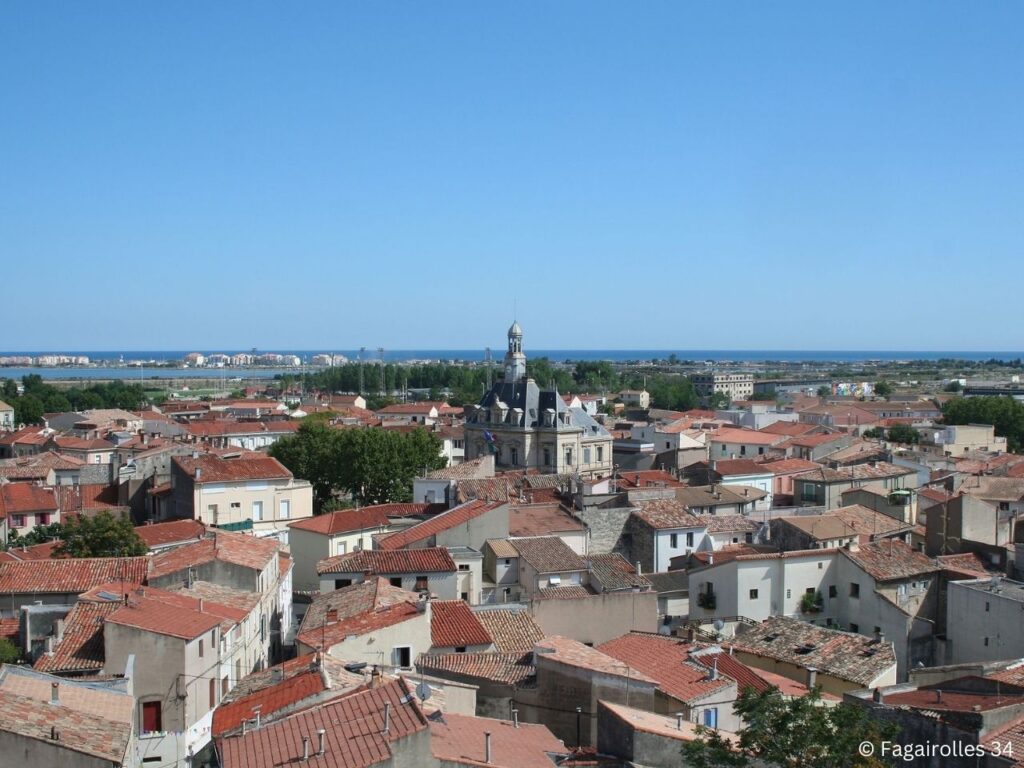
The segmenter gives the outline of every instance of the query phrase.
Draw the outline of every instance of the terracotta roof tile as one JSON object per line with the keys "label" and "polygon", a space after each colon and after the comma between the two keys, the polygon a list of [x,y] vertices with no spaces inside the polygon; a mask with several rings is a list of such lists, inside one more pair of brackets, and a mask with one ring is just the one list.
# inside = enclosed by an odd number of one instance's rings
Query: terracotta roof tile
{"label": "terracotta roof tile", "polygon": [[187,570],[190,567],[217,560],[261,571],[271,559],[276,557],[280,544],[272,539],[265,539],[238,533],[214,530],[204,539],[193,544],[187,544],[152,556],[151,576],[155,578]]}
{"label": "terracotta roof tile", "polygon": [[540,536],[569,531],[585,531],[585,525],[563,509],[558,503],[547,503],[543,504],[514,504],[509,507],[509,535],[518,537]]}
{"label": "terracotta roof tile", "polygon": [[432,646],[437,648],[474,646],[479,645],[491,645],[493,641],[490,635],[469,606],[463,600],[433,600],[431,604],[431,624]]}
{"label": "terracotta roof tile", "polygon": [[456,572],[457,568],[447,549],[440,547],[420,549],[400,550],[361,550],[320,560],[317,566],[317,574],[342,573],[400,574]]}
{"label": "terracotta roof tile", "polygon": [[403,530],[382,536],[377,542],[379,549],[400,549],[421,541],[474,519],[502,506],[501,502],[490,502],[479,500],[475,500],[463,504]]}
{"label": "terracotta roof tile", "polygon": [[52,489],[42,487],[32,483],[0,483],[0,516],[38,512],[55,512],[59,509],[55,494]]}
{"label": "terracotta roof tile", "polygon": [[200,539],[204,537],[206,532],[206,526],[199,521],[189,519],[138,526],[134,530],[150,549],[167,545],[187,542],[194,539]]}
{"label": "terracotta roof tile", "polygon": [[632,666],[596,648],[593,648],[573,639],[561,636],[549,636],[537,642],[534,649],[536,665],[540,666],[546,660],[614,676],[620,676],[641,683],[656,684],[656,680]]}
{"label": "terracotta roof tile", "polygon": [[[172,460],[184,473],[192,477],[196,484],[291,478],[293,474],[273,457],[253,458],[223,459],[207,454],[201,454],[195,458],[191,456],[176,456]],[[196,470],[201,470],[200,476],[196,478]]]}
{"label": "terracotta roof tile", "polygon": [[419,596],[415,593],[390,585],[385,579],[375,578],[317,596],[309,607],[298,630],[297,639],[308,647],[318,649],[328,649],[350,635],[361,635],[414,618],[422,613]]}
{"label": "terracotta roof tile", "polygon": [[560,538],[556,536],[537,536],[539,537],[519,538],[510,540],[522,559],[540,574],[581,571],[586,571],[586,563]]}
{"label": "terracotta roof tile", "polygon": [[171,592],[150,587],[136,589],[129,593],[128,602],[106,617],[106,622],[145,631],[191,641],[218,626],[227,627],[235,625],[246,617],[247,611],[178,593]]}
{"label": "terracotta roof tile", "polygon": [[422,655],[416,661],[417,669],[421,672],[464,681],[497,682],[514,686],[526,685],[537,673],[530,661],[530,656],[517,653],[485,652],[487,653],[457,653]]}
{"label": "terracotta roof tile", "polygon": [[841,549],[842,554],[856,564],[869,575],[877,581],[899,580],[934,573],[942,569],[934,560],[897,539],[865,543],[854,549]]}
{"label": "terracotta roof tile", "polygon": [[593,554],[588,557],[592,574],[601,584],[605,590],[623,590],[637,588],[645,590],[651,588],[651,582],[645,575],[637,573],[637,568],[618,553],[610,553],[608,554]]}
{"label": "terracotta roof tile", "polygon": [[691,653],[702,647],[673,638],[650,634],[630,633],[597,646],[597,650],[626,664],[656,681],[660,690],[679,701],[693,703],[711,694],[734,685],[736,681],[727,677],[712,678],[708,667],[691,661]]}
{"label": "terracotta roof tile", "polygon": [[95,672],[102,670],[105,660],[103,625],[106,618],[121,607],[121,603],[113,602],[108,603],[80,602],[73,606],[64,619],[64,632],[62,641],[55,646],[53,654],[43,653],[34,664],[34,669],[51,673],[78,673],[86,671]]}
{"label": "terracotta roof tile", "polygon": [[[447,713],[442,713],[430,722],[431,738],[431,750],[435,758],[445,764],[492,765],[496,768],[551,768],[556,764],[551,756],[565,754],[569,751],[551,732],[546,725],[521,723],[516,725],[509,721]],[[485,733],[490,736],[489,763],[485,762]]]}
{"label": "terracotta roof tile", "polygon": [[[389,517],[379,506],[371,506],[366,508],[341,510],[319,515],[289,524],[289,528],[303,530],[328,535],[383,528],[389,524]],[[427,505],[414,505],[418,507]]]}
{"label": "terracotta roof tile", "polygon": [[518,558],[519,553],[509,540],[505,539],[490,539],[485,542],[485,546],[489,546],[496,558]]}
{"label": "terracotta roof tile", "polygon": [[673,499],[659,499],[640,502],[632,514],[655,529],[688,528],[700,529],[705,527],[706,523],[703,519],[691,514],[683,502]]}
{"label": "terracotta roof tile", "polygon": [[528,612],[503,609],[496,610],[481,610],[476,613],[477,618],[493,640],[497,651],[503,653],[519,653],[523,654],[531,652],[535,644],[544,637],[543,631]]}
{"label": "terracotta roof tile", "polygon": [[126,558],[95,558],[38,560],[14,563],[10,562],[0,563],[0,594],[63,593],[80,594],[99,584],[122,580],[130,584],[144,583],[148,575],[149,561],[148,557],[130,557]]}
{"label": "terracotta roof tile", "polygon": [[[302,759],[304,737],[311,739],[311,754],[316,752],[316,733],[325,730],[325,754],[307,761],[310,768],[364,768],[393,759],[392,743],[426,729],[427,721],[405,682],[400,679],[368,690],[361,690],[319,706],[294,714],[247,733],[218,739],[217,746],[223,768],[275,768]],[[386,705],[390,705],[388,731],[384,730]]]}
{"label": "terracotta roof tile", "polygon": [[558,599],[586,599],[594,596],[595,594],[582,585],[572,584],[562,586],[542,588],[537,594],[537,599],[545,600]]}

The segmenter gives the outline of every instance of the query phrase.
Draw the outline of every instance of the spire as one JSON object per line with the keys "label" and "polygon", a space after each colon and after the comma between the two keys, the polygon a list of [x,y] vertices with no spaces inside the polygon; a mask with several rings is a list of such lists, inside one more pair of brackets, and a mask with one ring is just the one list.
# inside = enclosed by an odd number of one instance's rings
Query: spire
{"label": "spire", "polygon": [[526,379],[526,359],[523,349],[523,330],[515,320],[508,331],[508,350],[505,357],[504,368],[506,382],[517,382]]}

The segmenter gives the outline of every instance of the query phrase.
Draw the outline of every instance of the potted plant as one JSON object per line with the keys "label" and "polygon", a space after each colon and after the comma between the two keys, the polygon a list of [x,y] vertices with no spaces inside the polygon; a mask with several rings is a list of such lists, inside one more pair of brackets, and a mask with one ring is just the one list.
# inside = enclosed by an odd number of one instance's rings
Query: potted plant
{"label": "potted plant", "polygon": [[823,606],[823,596],[819,589],[812,592],[805,592],[802,596],[800,602],[800,610],[804,613],[817,613],[821,611]]}

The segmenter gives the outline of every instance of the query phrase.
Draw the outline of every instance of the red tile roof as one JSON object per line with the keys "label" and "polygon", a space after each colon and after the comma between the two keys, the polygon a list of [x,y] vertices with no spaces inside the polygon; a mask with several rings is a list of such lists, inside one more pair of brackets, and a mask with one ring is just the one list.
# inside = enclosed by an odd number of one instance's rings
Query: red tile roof
{"label": "red tile roof", "polygon": [[502,506],[502,502],[489,502],[481,500],[472,500],[404,530],[382,536],[377,542],[380,549],[400,549],[421,541],[474,519]]}
{"label": "red tile roof", "polygon": [[884,700],[887,705],[912,708],[940,712],[962,712],[985,711],[1007,706],[1019,706],[1024,703],[1024,692],[1019,688],[1013,691],[1004,691],[998,696],[990,692],[969,692],[949,690],[949,684],[936,684],[927,688],[923,687],[914,690],[889,693],[885,695]]}
{"label": "red tile roof", "polygon": [[[509,721],[447,713],[443,713],[430,721],[431,751],[436,759],[446,764],[452,763],[476,766],[489,765],[499,768],[552,768],[556,764],[551,755],[568,754],[569,750],[551,732],[546,725],[521,723],[516,725]],[[485,733],[490,735],[490,763],[485,762]]]}
{"label": "red tile roof", "polygon": [[328,649],[344,640],[348,635],[361,635],[411,619],[422,614],[419,595],[391,585],[383,578],[372,578],[362,582],[318,596],[309,607],[298,630],[297,639],[306,646],[317,649]]}
{"label": "red tile roof", "polygon": [[842,554],[859,566],[865,572],[877,581],[900,580],[934,573],[942,569],[934,560],[897,539],[888,539],[883,541],[879,541],[862,544],[857,548],[841,549]]}
{"label": "red tile roof", "polygon": [[519,686],[530,680],[537,672],[530,662],[530,654],[516,653],[486,652],[484,653],[455,653],[424,655],[419,656],[416,662],[417,668],[421,673],[438,675],[447,678],[478,682],[498,682],[506,685]]}
{"label": "red tile roof", "polygon": [[334,573],[407,574],[420,573],[456,572],[457,567],[446,548],[427,548],[407,550],[361,550],[321,560],[316,567],[319,574]]}
{"label": "red tile roof", "polygon": [[[252,480],[285,479],[292,477],[292,473],[273,457],[253,458],[223,459],[207,454],[201,454],[195,458],[191,456],[177,456],[172,459],[173,463],[185,473],[193,478],[196,484],[228,482],[238,482]],[[196,470],[201,470],[200,477],[196,477]]]}
{"label": "red tile roof", "polygon": [[62,641],[55,645],[53,654],[43,653],[34,664],[35,669],[50,673],[66,673],[99,672],[103,668],[105,660],[103,625],[106,618],[122,606],[117,602],[102,603],[92,602],[77,602],[64,618],[64,632]]}
{"label": "red tile roof", "polygon": [[247,611],[213,602],[150,587],[142,587],[129,593],[127,605],[122,605],[105,618],[108,623],[134,628],[149,632],[187,640],[192,640],[219,626],[227,627],[232,626],[245,619]]}
{"label": "red tile roof", "polygon": [[432,646],[436,648],[484,645],[492,645],[493,639],[467,604],[463,600],[431,601],[431,624]]}
{"label": "red tile roof", "polygon": [[702,518],[689,513],[687,506],[683,502],[672,499],[660,499],[640,502],[632,514],[653,528],[657,529],[690,528],[698,529],[706,527],[706,521]]}
{"label": "red tile roof", "polygon": [[55,512],[59,509],[54,491],[37,485],[33,483],[24,483],[17,482],[0,484],[0,517],[12,515],[39,512]]}
{"label": "red tile roof", "polygon": [[130,584],[144,583],[148,575],[149,561],[148,557],[127,557],[123,558],[96,558],[37,560],[21,562],[0,562],[0,594],[61,593],[80,594],[100,584],[111,582],[125,581]]}
{"label": "red tile roof", "polygon": [[518,504],[510,506],[509,513],[509,535],[519,537],[542,536],[558,532],[577,531],[581,532],[585,530],[585,525],[567,512],[557,503],[547,503],[543,504]]}
{"label": "red tile roof", "polygon": [[576,640],[561,636],[549,636],[537,642],[534,649],[536,662],[539,667],[544,659],[575,667],[614,676],[618,676],[639,682],[654,684],[656,680],[631,665],[596,648],[590,647]]}
{"label": "red tile roof", "polygon": [[798,436],[810,433],[819,428],[818,425],[799,422],[777,421],[767,426],[762,428],[758,431],[769,434],[792,436]]}
{"label": "red tile roof", "polygon": [[151,576],[155,578],[183,571],[190,567],[217,560],[261,571],[271,559],[276,557],[280,546],[278,542],[272,539],[265,539],[238,533],[214,530],[208,537],[193,544],[184,545],[152,556]]}
{"label": "red tile roof", "polygon": [[498,652],[523,654],[531,652],[535,644],[544,637],[543,631],[527,611],[517,611],[506,609],[497,610],[480,610],[475,615],[492,639]]}
{"label": "red tile roof", "polygon": [[104,484],[84,484],[75,486],[61,485],[56,487],[56,491],[61,512],[65,515],[76,511],[88,511],[121,509],[127,506],[119,504],[118,490],[116,486]]}
{"label": "red tile roof", "polygon": [[656,487],[683,487],[685,484],[664,470],[645,470],[643,471],[621,472],[617,477],[619,489],[631,489],[655,486]]}
{"label": "red tile roof", "polygon": [[771,446],[782,441],[783,436],[748,430],[735,428],[723,427],[711,433],[709,437],[710,441],[720,443]]}
{"label": "red tile roof", "polygon": [[201,522],[191,519],[137,526],[134,530],[150,549],[172,544],[186,542],[193,539],[200,539],[204,537],[206,532],[206,526]]}
{"label": "red tile roof", "polygon": [[[400,679],[369,690],[359,691],[314,708],[300,712],[242,735],[231,736],[218,740],[217,747],[223,768],[276,768],[302,760],[304,737],[310,739],[310,754],[317,753],[317,732],[325,731],[325,755],[309,759],[305,764],[313,768],[364,768],[393,760],[392,744],[427,728],[427,720],[404,680]],[[384,731],[386,707],[389,703],[389,730]],[[416,762],[416,755],[406,755],[412,765]]]}
{"label": "red tile roof", "polygon": [[389,517],[378,507],[373,506],[365,508],[341,510],[320,515],[294,522],[289,524],[289,528],[303,530],[326,535],[335,535],[339,534],[385,527],[389,524]]}
{"label": "red tile roof", "polygon": [[258,709],[263,718],[279,710],[308,698],[324,691],[324,682],[318,670],[308,670],[283,680],[274,685],[227,703],[223,703],[214,711],[212,735],[218,737],[229,731],[240,728],[243,722],[254,718],[254,712]]}
{"label": "red tile roof", "polygon": [[666,694],[682,702],[692,703],[732,685],[734,681],[727,677],[712,678],[708,667],[691,661],[691,653],[700,650],[698,646],[673,638],[650,634],[630,633],[597,646],[597,650],[627,664],[657,682],[658,688]]}

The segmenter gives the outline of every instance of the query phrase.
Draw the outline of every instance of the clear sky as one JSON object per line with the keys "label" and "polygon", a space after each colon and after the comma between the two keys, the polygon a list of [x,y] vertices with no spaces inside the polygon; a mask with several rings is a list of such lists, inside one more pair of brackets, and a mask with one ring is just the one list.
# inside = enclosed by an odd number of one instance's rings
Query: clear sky
{"label": "clear sky", "polygon": [[1021,297],[1024,239],[1024,4],[1016,2],[509,2],[94,3],[22,1],[0,5],[0,349],[433,348],[501,348],[516,302],[528,348],[1022,349]]}

